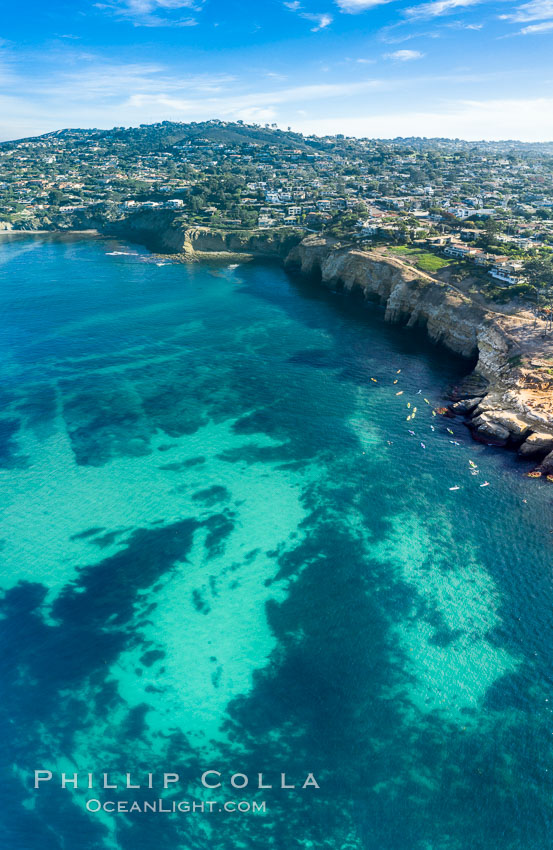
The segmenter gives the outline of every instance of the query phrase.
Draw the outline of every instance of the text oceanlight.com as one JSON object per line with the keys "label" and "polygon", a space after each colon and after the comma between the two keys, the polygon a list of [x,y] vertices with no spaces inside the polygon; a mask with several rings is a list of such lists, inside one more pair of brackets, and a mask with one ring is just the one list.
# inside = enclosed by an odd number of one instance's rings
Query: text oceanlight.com
{"label": "text oceanlight.com", "polygon": [[110,814],[121,813],[163,813],[167,814],[188,813],[212,814],[221,812],[238,813],[266,813],[266,801],[180,801],[160,800],[140,801],[118,801],[108,800],[103,802],[97,799],[88,799],[86,803],[86,808],[90,813],[105,812]]}

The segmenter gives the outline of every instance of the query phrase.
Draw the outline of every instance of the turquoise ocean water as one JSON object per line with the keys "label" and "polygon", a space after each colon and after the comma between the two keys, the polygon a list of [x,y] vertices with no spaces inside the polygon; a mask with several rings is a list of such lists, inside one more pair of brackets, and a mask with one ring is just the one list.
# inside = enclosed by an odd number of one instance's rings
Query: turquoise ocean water
{"label": "turquoise ocean water", "polygon": [[[107,240],[21,238],[0,242],[1,721],[0,846],[6,850],[265,850],[466,850],[545,850],[553,845],[553,486],[527,479],[513,454],[473,443],[461,423],[431,416],[446,387],[470,369],[414,332],[384,324],[380,309],[287,275],[278,265],[180,265],[157,260],[142,249]],[[90,814],[86,799],[156,800],[160,791],[77,791],[59,788],[59,773],[180,773],[181,783],[164,800],[266,800],[266,813]],[[313,771],[321,789],[202,792],[197,779],[207,768],[275,779],[282,772],[299,783]],[[55,779],[34,791],[32,770],[52,769]]]}

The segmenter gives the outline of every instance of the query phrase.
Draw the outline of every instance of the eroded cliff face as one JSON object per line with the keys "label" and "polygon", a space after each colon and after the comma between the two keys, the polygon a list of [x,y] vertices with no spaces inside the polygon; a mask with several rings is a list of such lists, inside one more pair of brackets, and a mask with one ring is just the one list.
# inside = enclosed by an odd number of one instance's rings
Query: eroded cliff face
{"label": "eroded cliff face", "polygon": [[176,254],[191,261],[198,259],[204,254],[242,254],[263,257],[271,257],[284,259],[292,247],[299,242],[300,234],[276,230],[251,232],[247,231],[227,231],[201,227],[188,227],[172,212],[151,211],[137,213],[110,226],[109,230],[111,234],[136,241],[159,253]]}
{"label": "eroded cliff face", "polygon": [[341,248],[338,243],[329,241],[319,237],[309,237],[291,251],[286,261],[288,265],[296,265],[305,273],[320,273],[324,285],[342,287],[347,291],[360,290],[366,298],[377,298],[386,308],[386,320],[393,322],[401,322],[411,326],[424,326],[433,341],[443,343],[452,351],[470,358],[475,358],[478,354],[477,332],[485,317],[481,311],[447,285],[432,280],[423,274],[407,268],[401,263],[391,258],[353,248]]}
{"label": "eroded cliff face", "polygon": [[291,251],[286,260],[287,265],[295,266],[305,273],[319,275],[324,285],[360,291],[365,298],[376,299],[385,306],[385,317],[389,321],[425,327],[431,340],[444,345],[451,351],[476,361],[475,372],[481,387],[486,385],[486,392],[452,406],[455,413],[467,417],[477,439],[500,445],[518,446],[521,454],[541,458],[553,450],[553,382],[546,364],[553,363],[553,343],[543,341],[539,327],[530,318],[507,315],[473,302],[453,286],[435,279],[379,252],[343,247],[336,241],[312,235]]}

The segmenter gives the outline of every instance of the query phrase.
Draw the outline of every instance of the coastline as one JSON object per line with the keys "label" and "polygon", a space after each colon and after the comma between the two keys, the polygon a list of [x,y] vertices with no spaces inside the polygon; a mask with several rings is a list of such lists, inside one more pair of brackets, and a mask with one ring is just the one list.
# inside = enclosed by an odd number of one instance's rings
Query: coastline
{"label": "coastline", "polygon": [[374,300],[385,306],[385,320],[407,326],[424,328],[430,340],[474,362],[474,369],[466,381],[451,393],[449,415],[461,416],[477,441],[517,450],[520,456],[538,462],[536,474],[553,475],[553,338],[545,336],[545,323],[523,311],[516,315],[505,313],[487,304],[477,303],[451,284],[437,279],[379,251],[367,251],[318,236],[309,236],[293,249],[285,260],[286,265],[297,268],[304,274],[316,275],[325,286],[359,294],[366,300]]}
{"label": "coastline", "polygon": [[71,235],[100,236],[104,235],[96,228],[90,228],[88,229],[45,230],[35,229],[0,229],[0,237],[7,236],[18,236],[39,235],[56,236]]}
{"label": "coastline", "polygon": [[385,319],[392,323],[424,328],[430,340],[471,361],[475,365],[467,380],[452,390],[447,414],[462,417],[475,440],[517,451],[520,456],[537,464],[535,475],[553,475],[553,338],[544,336],[545,324],[528,313],[510,314],[471,299],[456,286],[435,278],[377,250],[365,250],[318,235],[306,236],[272,231],[226,232],[197,227],[187,227],[170,215],[148,213],[134,216],[100,230],[96,229],[45,231],[5,231],[10,235],[80,235],[118,238],[144,245],[158,255],[181,263],[210,262],[250,262],[256,259],[279,261],[287,268],[318,279],[323,286],[359,295],[385,306]]}

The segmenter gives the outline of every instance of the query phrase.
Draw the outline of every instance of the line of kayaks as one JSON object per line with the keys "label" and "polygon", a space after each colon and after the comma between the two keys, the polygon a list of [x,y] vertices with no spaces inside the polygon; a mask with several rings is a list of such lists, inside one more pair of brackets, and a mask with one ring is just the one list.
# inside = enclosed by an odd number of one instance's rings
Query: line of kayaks
{"label": "line of kayaks", "polygon": [[[544,477],[547,481],[553,483],[553,474],[544,474],[538,470],[534,470],[524,474],[530,478],[540,478]],[[447,407],[441,406],[431,410],[433,417],[438,415],[445,416],[450,415],[450,411]],[[406,419],[407,422],[413,421],[417,412],[417,407],[411,407],[411,402],[407,402],[407,408],[410,412]],[[469,460],[470,473],[474,476],[479,475],[479,470],[477,465],[474,461]],[[454,493],[462,488],[458,485],[447,488]],[[482,488],[491,486],[490,482],[486,481],[479,485]],[[398,398],[404,394],[404,390],[398,390],[395,394]],[[449,427],[445,429],[452,436],[454,436],[454,431]],[[461,444],[456,440],[453,439],[449,442],[456,446]],[[408,428],[408,432],[411,436],[415,436],[415,432]],[[423,399],[426,404],[431,406],[431,403],[426,397]],[[422,449],[426,449],[425,443],[421,441],[420,445]],[[378,383],[377,378],[371,377],[370,380],[375,383]],[[398,377],[392,382],[395,386],[398,382]],[[435,431],[434,425],[430,425],[432,431]],[[399,368],[396,373],[398,375],[402,372]],[[417,394],[421,393],[420,389]]]}
{"label": "line of kayaks", "polygon": [[[451,491],[457,491],[461,489],[459,485],[456,485],[449,488],[447,488]],[[486,481],[479,485],[482,488],[486,487],[491,486],[489,482]]]}
{"label": "line of kayaks", "polygon": [[527,473],[526,472],[526,477],[537,479],[538,478],[544,478],[549,482],[553,483],[553,474],[544,474],[538,470],[533,470]]}

